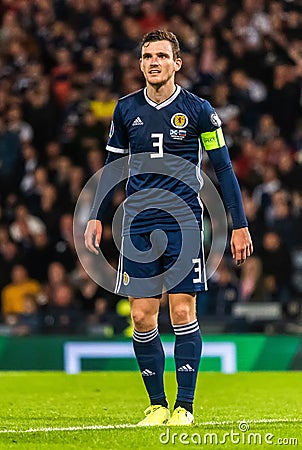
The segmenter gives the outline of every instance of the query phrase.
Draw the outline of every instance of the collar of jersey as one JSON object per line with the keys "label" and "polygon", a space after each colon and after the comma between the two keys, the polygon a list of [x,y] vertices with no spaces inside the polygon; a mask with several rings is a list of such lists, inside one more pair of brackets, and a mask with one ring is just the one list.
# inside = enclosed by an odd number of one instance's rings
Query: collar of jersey
{"label": "collar of jersey", "polygon": [[151,100],[147,95],[147,90],[146,86],[144,89],[144,93],[145,99],[149,105],[150,105],[156,109],[158,110],[163,108],[173,102],[175,99],[179,94],[181,90],[181,87],[178,85],[176,85],[176,88],[174,93],[167,99],[164,102],[160,103],[159,104]]}

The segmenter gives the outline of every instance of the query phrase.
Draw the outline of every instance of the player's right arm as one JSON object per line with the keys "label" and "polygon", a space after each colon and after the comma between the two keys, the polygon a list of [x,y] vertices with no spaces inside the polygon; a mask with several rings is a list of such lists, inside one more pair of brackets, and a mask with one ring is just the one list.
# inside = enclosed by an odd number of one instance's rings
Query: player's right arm
{"label": "player's right arm", "polygon": [[84,235],[85,242],[85,246],[88,250],[97,255],[98,255],[99,251],[99,245],[101,241],[102,231],[102,224],[100,220],[90,219],[87,223]]}
{"label": "player's right arm", "polygon": [[[113,195],[115,188],[121,180],[125,166],[125,160],[123,156],[127,155],[129,146],[127,133],[121,114],[119,102],[115,109],[113,119],[110,130],[108,142],[106,147],[108,155],[99,180],[89,217],[84,234],[85,245],[88,250],[97,255],[99,252],[99,247],[102,235],[102,221]],[[110,185],[115,187],[110,189]]]}

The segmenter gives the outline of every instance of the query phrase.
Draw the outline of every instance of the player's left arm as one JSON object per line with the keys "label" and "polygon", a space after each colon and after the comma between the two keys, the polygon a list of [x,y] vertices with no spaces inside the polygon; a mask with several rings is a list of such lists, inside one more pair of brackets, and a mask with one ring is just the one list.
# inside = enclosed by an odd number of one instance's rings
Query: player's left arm
{"label": "player's left arm", "polygon": [[231,215],[233,224],[233,229],[231,239],[231,249],[232,255],[238,265],[242,264],[253,251],[253,246],[250,234],[248,229],[248,225],[244,210],[240,188],[232,166],[227,146],[226,146],[221,126],[221,122],[217,114],[207,101],[206,106],[203,116],[202,130],[207,130],[201,132],[200,137],[203,146],[206,151],[213,166],[219,183],[221,188],[223,198],[227,208]]}

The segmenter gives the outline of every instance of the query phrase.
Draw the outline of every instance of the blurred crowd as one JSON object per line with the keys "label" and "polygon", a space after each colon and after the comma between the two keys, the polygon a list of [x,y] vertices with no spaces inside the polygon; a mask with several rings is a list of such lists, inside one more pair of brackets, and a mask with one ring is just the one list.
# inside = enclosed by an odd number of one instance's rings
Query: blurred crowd
{"label": "blurred crowd", "polygon": [[[0,7],[0,267],[1,313],[0,333],[26,334],[37,333],[98,333],[108,336],[119,333],[130,334],[128,302],[107,292],[90,279],[78,260],[73,239],[73,212],[79,195],[86,181],[103,166],[106,155],[105,146],[110,122],[117,99],[145,85],[138,65],[140,37],[153,29],[165,28],[177,34],[182,48],[183,68],[177,75],[177,83],[211,102],[224,122],[224,131],[234,168],[241,186],[247,216],[255,248],[254,255],[239,269],[234,266],[228,250],[210,281],[210,292],[200,296],[198,309],[202,316],[220,317],[225,322],[234,316],[235,306],[245,305],[278,304],[281,308],[281,320],[299,322],[301,317],[302,281],[302,0],[244,0],[233,2],[222,0],[2,0]],[[113,265],[117,264],[118,253],[113,243],[110,222],[115,210],[123,199],[123,192],[116,191],[104,227],[103,251]],[[204,170],[217,182],[205,157]],[[206,240],[207,252],[210,245],[210,231]],[[167,308],[163,302],[163,317],[167,317]]]}

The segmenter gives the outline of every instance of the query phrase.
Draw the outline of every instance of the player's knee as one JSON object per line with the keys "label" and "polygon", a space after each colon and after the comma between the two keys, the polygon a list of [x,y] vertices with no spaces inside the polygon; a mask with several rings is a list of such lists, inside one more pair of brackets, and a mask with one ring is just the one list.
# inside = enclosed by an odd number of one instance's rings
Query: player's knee
{"label": "player's knee", "polygon": [[134,310],[136,311],[132,311],[132,319],[134,326],[134,328],[138,331],[147,331],[150,329],[154,328],[153,323],[152,317],[146,312],[141,310]]}
{"label": "player's knee", "polygon": [[171,315],[172,323],[175,324],[184,324],[189,322],[191,317],[190,310],[190,308],[186,305],[176,305],[171,311]]}

